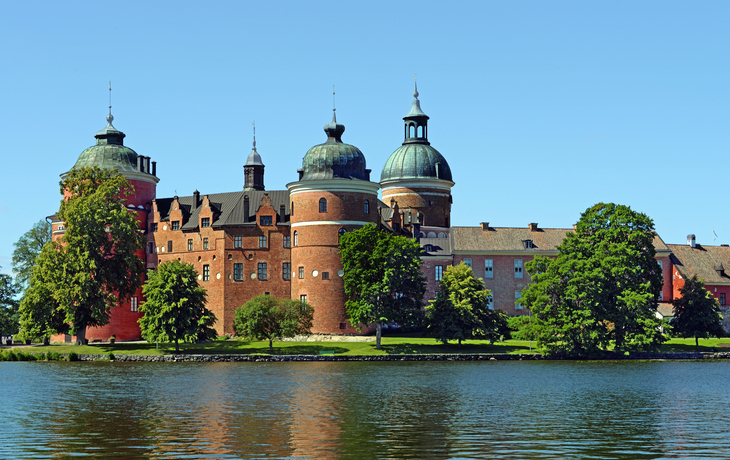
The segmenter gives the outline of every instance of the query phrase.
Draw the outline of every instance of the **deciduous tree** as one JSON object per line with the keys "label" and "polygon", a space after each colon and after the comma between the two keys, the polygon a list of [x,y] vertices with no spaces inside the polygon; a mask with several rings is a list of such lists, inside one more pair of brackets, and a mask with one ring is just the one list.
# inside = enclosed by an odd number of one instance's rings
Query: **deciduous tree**
{"label": "deciduous tree", "polygon": [[635,350],[655,350],[664,339],[659,330],[660,322],[655,315],[657,301],[662,285],[661,269],[655,259],[653,220],[644,214],[633,211],[628,206],[600,203],[583,212],[575,231],[567,234],[555,259],[538,257],[527,263],[527,269],[532,277],[532,284],[523,289],[522,303],[532,311],[540,323],[540,342],[548,353],[565,353],[570,355],[583,356],[606,351],[611,347],[620,352]]}
{"label": "deciduous tree", "polygon": [[722,318],[718,301],[710,293],[705,287],[704,282],[695,275],[685,280],[684,285],[680,290],[681,297],[673,299],[674,315],[670,322],[673,331],[683,337],[695,337],[696,349],[699,349],[698,339],[711,336],[720,337],[726,335],[722,326]]}
{"label": "deciduous tree", "polygon": [[234,324],[235,331],[239,335],[257,340],[269,340],[270,353],[273,353],[273,341],[309,333],[312,327],[313,315],[313,308],[304,302],[290,299],[281,299],[268,295],[260,295],[250,300],[236,310]]}
{"label": "deciduous tree", "polygon": [[197,282],[197,273],[192,265],[175,260],[171,260],[158,265],[157,271],[149,270],[148,280],[143,287],[143,293],[146,300],[139,308],[145,314],[139,321],[143,338],[149,342],[175,342],[176,352],[179,352],[179,342],[193,342],[215,338],[217,334],[212,327],[216,321],[215,315],[205,307],[206,301],[206,292]]}
{"label": "deciduous tree", "polygon": [[344,288],[349,299],[346,303],[346,310],[353,325],[374,323],[376,327],[376,348],[381,349],[382,324],[393,321],[403,324],[420,324],[422,318],[423,298],[426,289],[424,277],[420,269],[420,247],[417,241],[381,230],[371,223],[360,229],[341,235],[339,249],[344,269]]}
{"label": "deciduous tree", "polygon": [[457,340],[460,347],[463,340],[476,339],[485,339],[493,343],[501,337],[507,329],[506,315],[501,312],[489,309],[487,299],[491,291],[485,288],[482,280],[476,277],[470,267],[462,263],[456,266],[448,266],[439,283],[439,287],[436,297],[426,308],[426,331],[427,335],[434,337],[445,344],[450,340]]}
{"label": "deciduous tree", "polygon": [[0,335],[12,335],[17,333],[19,328],[18,315],[18,303],[16,299],[18,288],[9,275],[5,274],[0,274]]}
{"label": "deciduous tree", "polygon": [[144,271],[143,262],[135,253],[143,248],[144,237],[135,218],[135,214],[125,208],[125,197],[134,192],[126,178],[114,170],[105,170],[94,167],[74,169],[60,182],[60,192],[64,195],[58,215],[66,227],[63,237],[59,240],[46,244],[37,260],[39,273],[37,281],[46,285],[38,289],[51,295],[53,301],[52,310],[63,312],[64,322],[70,324],[70,333],[77,336],[77,343],[84,343],[86,327],[108,324],[111,309],[120,302],[127,300],[141,284]]}
{"label": "deciduous tree", "polygon": [[30,280],[32,267],[36,265],[36,260],[45,244],[51,241],[51,224],[45,220],[41,220],[34,224],[32,228],[22,235],[18,241],[14,243],[14,249],[12,257],[12,269],[15,276],[15,281],[24,289],[27,287]]}

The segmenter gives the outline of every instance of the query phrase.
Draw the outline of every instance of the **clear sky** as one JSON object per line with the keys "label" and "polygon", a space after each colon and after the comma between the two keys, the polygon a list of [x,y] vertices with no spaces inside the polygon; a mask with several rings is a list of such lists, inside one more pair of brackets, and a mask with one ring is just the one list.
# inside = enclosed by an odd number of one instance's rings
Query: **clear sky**
{"label": "clear sky", "polygon": [[534,221],[547,228],[573,226],[585,209],[598,202],[617,202],[649,215],[666,243],[684,243],[689,232],[703,245],[730,243],[730,223],[723,177],[729,166],[730,2],[613,1],[480,1],[470,2],[311,2],[244,1],[4,2],[0,16],[0,153],[0,266],[10,274],[13,243],[37,221],[58,211],[58,176],[71,168],[82,151],[95,143],[94,134],[106,125],[108,81],[112,80],[114,126],[126,134],[125,145],[157,161],[158,197],[235,191],[243,188],[243,164],[251,150],[252,122],[256,121],[257,147],[265,165],[266,189],[279,191],[295,179],[306,150],[326,139],[321,127],[331,120],[332,84],[336,85],[337,119],[347,127],[343,140],[362,149],[376,182],[387,158],[403,141],[402,117],[410,110],[415,72],[423,111],[429,115],[429,140],[448,160],[454,176],[452,225],[474,227],[485,220],[495,227],[523,227]]}

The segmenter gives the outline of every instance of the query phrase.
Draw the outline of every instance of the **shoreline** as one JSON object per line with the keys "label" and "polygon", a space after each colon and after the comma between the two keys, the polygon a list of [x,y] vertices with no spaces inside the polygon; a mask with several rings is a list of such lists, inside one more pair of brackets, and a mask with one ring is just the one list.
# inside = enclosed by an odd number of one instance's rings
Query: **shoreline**
{"label": "shoreline", "polygon": [[[569,358],[561,356],[550,357],[539,354],[436,354],[360,355],[266,355],[224,354],[186,354],[164,355],[130,355],[124,354],[114,355],[114,362],[270,362],[367,362],[371,361],[384,362],[394,361],[399,362],[407,361],[412,362],[445,361],[604,361],[647,360],[726,360],[730,359],[730,352],[674,352],[672,353],[637,353],[626,356],[618,354],[592,358]],[[91,362],[96,361],[109,361],[109,354],[77,354],[77,361]],[[59,353],[63,358],[68,358],[68,353]]]}

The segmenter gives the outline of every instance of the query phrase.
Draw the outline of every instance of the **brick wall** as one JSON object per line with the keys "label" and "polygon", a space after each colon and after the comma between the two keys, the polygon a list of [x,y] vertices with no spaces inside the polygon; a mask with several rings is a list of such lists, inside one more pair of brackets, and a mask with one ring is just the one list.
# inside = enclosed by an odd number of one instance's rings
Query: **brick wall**
{"label": "brick wall", "polygon": [[409,208],[420,213],[423,217],[423,225],[429,226],[446,227],[450,227],[451,223],[450,219],[451,201],[450,191],[440,188],[418,187],[401,187],[384,189],[382,193],[383,201],[386,205],[391,205],[391,199],[395,200],[401,210],[406,210]]}

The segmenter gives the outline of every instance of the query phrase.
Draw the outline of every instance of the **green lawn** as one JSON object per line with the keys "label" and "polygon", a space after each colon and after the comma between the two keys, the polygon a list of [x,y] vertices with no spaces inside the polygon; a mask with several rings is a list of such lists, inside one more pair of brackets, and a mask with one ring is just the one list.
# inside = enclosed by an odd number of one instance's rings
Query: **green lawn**
{"label": "green lawn", "polygon": [[[533,341],[531,350],[528,341],[509,340],[491,345],[485,341],[466,341],[460,349],[455,342],[444,345],[431,338],[415,336],[382,337],[383,350],[376,350],[374,342],[274,342],[274,354],[288,355],[292,354],[317,355],[322,351],[333,351],[338,355],[432,354],[463,353],[471,354],[512,353],[539,353]],[[141,343],[117,343],[113,345],[107,343],[82,346],[55,344],[44,346],[20,347],[18,351],[31,352],[35,353],[53,351],[60,353],[95,354],[118,354],[161,355],[174,353],[174,344],[160,344],[158,349],[155,344]],[[201,354],[269,354],[268,342],[262,341],[228,340],[218,340],[213,342],[198,344],[180,344],[180,353]],[[694,339],[671,339],[662,346],[661,352],[695,352]],[[719,351],[730,351],[730,338],[716,339],[700,339],[700,351],[710,351],[714,348]]]}

